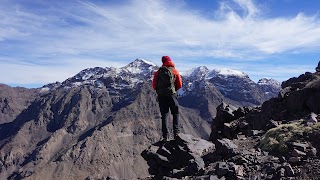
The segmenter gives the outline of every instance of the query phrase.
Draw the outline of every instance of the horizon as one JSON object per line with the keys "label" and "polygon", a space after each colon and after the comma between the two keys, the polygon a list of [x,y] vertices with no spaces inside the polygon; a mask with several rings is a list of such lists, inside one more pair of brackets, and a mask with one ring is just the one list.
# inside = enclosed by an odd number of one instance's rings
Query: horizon
{"label": "horizon", "polygon": [[0,46],[2,50],[0,54],[0,83],[6,84],[13,87],[17,86],[31,88],[42,86],[57,81],[61,82],[75,75],[83,69],[97,67],[111,67],[120,68],[139,58],[150,61],[159,66],[163,55],[170,56],[177,68],[182,73],[190,69],[201,66],[205,66],[210,70],[224,68],[240,71],[245,73],[255,82],[262,78],[271,78],[281,82],[292,77],[296,77],[307,72],[314,72],[320,58],[320,8],[320,3],[316,0],[310,0],[306,2],[294,0],[221,0],[215,1],[201,0],[197,1],[187,0],[112,0],[104,1],[98,0],[58,1],[50,2],[39,0],[28,0],[17,2],[5,0],[0,4],[0,15],[3,19],[0,23]]}
{"label": "horizon", "polygon": [[[185,76],[185,75],[190,73],[191,70],[192,72],[195,68],[202,67],[206,67],[210,71],[219,70],[217,71],[232,70],[228,73],[231,73],[240,74],[249,75],[244,72],[232,69],[224,68],[219,68],[211,69],[205,66],[197,66],[182,72],[180,72],[181,76]],[[28,84],[28,86],[21,86],[21,84],[6,84],[12,87],[16,87],[33,88],[40,88],[47,84]],[[145,61],[145,63],[151,63],[151,65],[160,66],[158,65],[153,63],[153,62],[146,60],[142,58],[137,58],[136,60],[141,59]],[[258,83],[258,81],[267,77],[262,77],[256,80],[253,79],[249,76],[250,79],[256,83]],[[53,83],[59,82],[62,83],[64,80],[62,81],[60,81],[50,82]],[[126,65],[125,65],[116,69],[124,68]],[[99,67],[102,68],[111,68],[109,67]],[[127,65],[133,62],[135,61],[134,59],[133,61],[127,64]],[[284,81],[278,81],[280,84]],[[267,78],[267,79],[271,79],[276,80],[272,78]],[[77,73],[77,74],[81,72],[82,70]],[[75,73],[72,77],[76,75]],[[94,67],[89,67],[92,68],[96,68]],[[288,80],[287,78],[285,81]],[[84,68],[83,70],[85,70]],[[71,78],[70,76],[69,78]],[[65,80],[67,80],[66,78]],[[51,83],[47,83],[49,84]]]}

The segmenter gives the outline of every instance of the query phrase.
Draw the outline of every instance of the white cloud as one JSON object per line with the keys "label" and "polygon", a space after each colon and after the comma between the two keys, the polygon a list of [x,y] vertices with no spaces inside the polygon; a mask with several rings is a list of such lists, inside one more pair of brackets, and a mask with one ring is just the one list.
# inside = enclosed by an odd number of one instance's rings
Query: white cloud
{"label": "white cloud", "polygon": [[[159,61],[153,57],[160,57],[165,54],[174,56],[179,59],[188,58],[200,59],[204,57],[219,58],[231,58],[233,62],[238,60],[252,62],[265,58],[272,54],[293,53],[316,52],[320,47],[320,23],[318,15],[309,16],[301,13],[292,18],[272,18],[264,17],[262,11],[253,0],[244,0],[221,1],[220,6],[213,14],[218,15],[213,18],[203,17],[197,11],[188,9],[177,1],[161,0],[131,0],[126,4],[95,4],[88,1],[71,1],[48,3],[41,1],[35,1],[41,8],[32,7],[25,4],[20,4],[16,1],[4,1],[0,6],[0,43],[6,55],[17,61],[21,60],[33,64],[38,64],[36,61],[47,62],[46,58],[55,60],[57,64],[66,64],[66,59],[97,59],[96,66],[110,66],[111,60],[125,60],[130,61],[138,57]],[[1,64],[0,82],[11,83],[23,82],[27,81],[33,83],[59,81],[71,76],[80,70],[73,71],[73,66],[57,67],[52,67],[36,65],[31,66],[14,64],[7,62]],[[78,62],[80,68],[93,67],[89,61]],[[4,78],[5,72],[16,74],[12,77]]]}
{"label": "white cloud", "polygon": [[25,63],[15,62],[4,62],[0,60],[0,71],[3,76],[0,77],[0,82],[7,84],[45,84],[52,83],[57,81],[61,82],[68,78],[73,76],[81,71],[81,70],[92,67],[122,67],[126,65],[125,63],[121,63],[117,62],[101,60],[97,59],[68,59],[63,62],[63,64],[58,65],[50,64],[52,65],[40,64]]}
{"label": "white cloud", "polygon": [[[279,18],[267,19],[256,15],[261,12],[252,0],[233,0],[241,9],[228,5],[225,0],[221,7],[228,7],[228,12],[223,8],[219,8],[224,17],[223,19],[210,19],[202,17],[198,13],[177,5],[176,7],[170,4],[171,1],[132,0],[129,4],[107,7],[84,1],[74,7],[65,7],[61,10],[53,8],[45,14],[33,14],[26,9],[16,10],[16,13],[11,13],[9,18],[15,20],[2,35],[9,39],[21,35],[29,35],[29,39],[25,43],[35,47],[36,53],[51,54],[76,54],[96,52],[108,54],[117,51],[134,55],[141,55],[153,53],[183,51],[193,47],[191,55],[200,56],[204,53],[208,53],[213,57],[247,57],[256,52],[267,54],[280,53],[299,48],[307,49],[319,47],[320,33],[320,23],[317,16],[308,16],[300,14],[292,18]],[[225,52],[223,53],[210,53],[211,52]],[[34,40],[41,42],[32,42]]]}

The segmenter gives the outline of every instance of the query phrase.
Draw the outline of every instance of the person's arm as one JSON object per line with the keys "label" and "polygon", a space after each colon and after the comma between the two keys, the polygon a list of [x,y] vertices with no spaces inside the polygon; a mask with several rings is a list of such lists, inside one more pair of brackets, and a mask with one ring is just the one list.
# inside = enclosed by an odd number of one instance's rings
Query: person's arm
{"label": "person's arm", "polygon": [[182,86],[182,79],[178,71],[176,70],[175,76],[176,75],[175,87],[176,91],[180,89]]}
{"label": "person's arm", "polygon": [[158,73],[158,72],[157,70],[154,74],[154,77],[152,82],[152,86],[155,91],[156,89],[156,81]]}

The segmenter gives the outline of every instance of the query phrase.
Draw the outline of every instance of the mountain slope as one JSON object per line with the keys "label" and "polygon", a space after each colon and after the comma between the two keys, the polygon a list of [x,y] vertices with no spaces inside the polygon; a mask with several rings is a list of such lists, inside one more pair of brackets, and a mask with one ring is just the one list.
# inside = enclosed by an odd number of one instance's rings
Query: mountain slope
{"label": "mountain slope", "polygon": [[[57,177],[73,179],[84,179],[89,176],[95,174],[103,176],[112,175],[122,178],[142,177],[148,175],[146,162],[139,155],[149,144],[160,139],[160,118],[155,94],[148,83],[142,83],[137,87],[135,94],[131,94],[134,100],[129,104],[115,111],[113,107],[119,103],[113,101],[106,88],[98,90],[93,86],[78,87],[66,89],[61,88],[36,100],[32,105],[13,122],[10,129],[14,129],[9,136],[2,136],[0,154],[2,165],[0,169],[1,177],[12,177],[19,178],[26,177],[35,178],[46,177],[51,180]],[[199,137],[207,138],[210,132],[209,124],[198,116],[191,110],[183,109],[181,116],[184,131]],[[7,141],[10,136],[10,142]],[[139,167],[134,165],[138,163]]]}
{"label": "mountain slope", "polygon": [[273,97],[276,97],[281,90],[281,84],[277,81],[273,79],[263,78],[259,80],[257,84],[260,86],[265,93],[268,98],[269,99]]}
{"label": "mountain slope", "polygon": [[[0,125],[0,179],[13,178],[46,179],[68,179],[103,178],[107,176],[115,176],[121,179],[143,177],[148,176],[147,165],[140,155],[147,146],[159,140],[161,135],[161,119],[155,92],[150,86],[154,71],[158,69],[154,64],[141,59],[137,59],[123,68],[114,68],[110,67],[104,68],[99,67],[86,69],[61,83],[48,84],[41,89],[41,94],[12,122]],[[201,138],[208,139],[210,132],[210,127],[208,123],[216,113],[216,107],[223,102],[227,102],[237,106],[244,104],[251,105],[259,104],[263,100],[265,92],[258,88],[251,88],[258,86],[246,76],[233,76],[231,72],[228,76],[220,72],[210,71],[204,67],[194,69],[190,76],[183,76],[184,86],[179,92],[181,96],[179,100],[181,121],[183,128],[182,132]],[[239,102],[229,92],[235,93],[244,97]],[[256,96],[250,96],[242,93],[253,94],[256,90]],[[236,89],[235,81],[241,89]]]}
{"label": "mountain slope", "polygon": [[2,84],[0,84],[0,124],[9,122],[13,121],[16,117],[18,115],[22,112],[22,110],[26,109],[36,97],[38,93],[39,93],[37,89],[30,89],[19,87],[15,87],[15,88]]}
{"label": "mountain slope", "polygon": [[[185,74],[183,79],[185,83],[183,88],[180,93],[183,96],[187,96],[191,93],[194,95],[204,93],[196,89],[202,88],[209,89],[215,89],[215,91],[219,91],[220,95],[217,95],[216,99],[220,99],[220,102],[224,101],[229,104],[237,106],[254,106],[261,105],[265,101],[277,95],[281,88],[279,83],[274,80],[266,80],[268,79],[260,80],[258,84],[254,82],[244,73],[239,71],[227,69],[220,69],[210,70],[204,66],[200,66],[189,71]],[[219,104],[215,104],[216,108]]]}

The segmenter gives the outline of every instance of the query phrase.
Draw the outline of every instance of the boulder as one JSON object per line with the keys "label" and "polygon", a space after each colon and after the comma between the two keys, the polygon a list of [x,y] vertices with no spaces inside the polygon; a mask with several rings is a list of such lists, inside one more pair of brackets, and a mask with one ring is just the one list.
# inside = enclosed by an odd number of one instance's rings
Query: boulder
{"label": "boulder", "polygon": [[222,156],[224,158],[229,158],[236,155],[240,153],[239,150],[238,146],[233,143],[230,139],[224,138],[223,139],[219,139],[215,142],[216,148],[216,152]]}
{"label": "boulder", "polygon": [[244,116],[250,112],[249,108],[245,107],[241,107],[237,109],[236,107],[229,105],[225,103],[222,103],[216,108],[217,112],[216,116],[213,120],[212,125],[211,124],[212,131],[210,135],[210,140],[213,141],[220,138],[226,138],[224,137],[231,138],[231,139],[236,137],[236,131],[235,131],[239,125],[242,121],[238,120],[240,118]]}
{"label": "boulder", "polygon": [[224,176],[228,179],[236,179],[236,171],[237,165],[236,165],[232,162],[219,162],[216,167],[216,175],[217,173],[218,177],[222,177]]}
{"label": "boulder", "polygon": [[160,178],[167,176],[171,177],[180,178],[186,176],[190,176],[201,173],[203,170],[205,165],[203,157],[211,153],[215,152],[215,145],[208,141],[185,134],[180,133],[176,139],[166,142],[158,142],[152,145],[147,149],[142,152],[142,157],[146,160],[149,165],[149,173],[152,175],[156,175]]}

